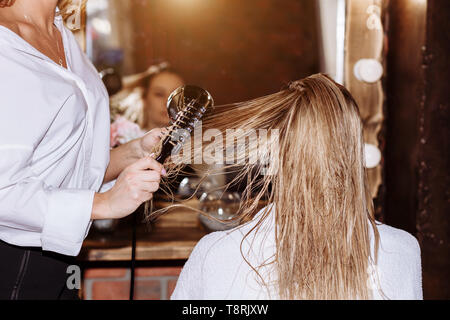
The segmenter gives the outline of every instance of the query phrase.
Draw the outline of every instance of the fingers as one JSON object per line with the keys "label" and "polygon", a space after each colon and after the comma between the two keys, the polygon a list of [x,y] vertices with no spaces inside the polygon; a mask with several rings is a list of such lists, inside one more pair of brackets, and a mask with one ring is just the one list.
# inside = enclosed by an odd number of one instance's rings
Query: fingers
{"label": "fingers", "polygon": [[160,139],[167,134],[168,130],[167,128],[155,128],[147,132],[145,136],[146,140],[151,140],[153,143],[154,144],[158,143]]}
{"label": "fingers", "polygon": [[152,152],[154,152],[155,149],[158,145],[163,137],[165,137],[168,131],[166,128],[156,128],[148,132],[142,137],[138,140],[140,140],[140,144],[141,152],[143,155],[147,155]]}
{"label": "fingers", "polygon": [[[129,199],[131,199],[135,203],[134,207],[136,207],[144,202],[149,200],[153,198],[153,194],[155,191],[152,192],[148,191],[140,190],[136,190],[129,194]],[[152,186],[151,188],[149,185],[150,189],[151,189],[155,188]]]}
{"label": "fingers", "polygon": [[163,133],[162,134],[162,129],[158,128],[156,128],[146,133],[145,138],[147,141],[151,141],[153,143],[151,144],[156,144],[160,140]]}
{"label": "fingers", "polygon": [[141,180],[145,182],[157,182],[159,183],[161,179],[161,174],[156,171],[148,170],[147,170],[140,173],[139,172],[140,178]]}
{"label": "fingers", "polygon": [[140,159],[130,166],[131,169],[142,170],[148,170],[148,169],[157,171],[158,172],[164,174],[165,170],[163,171],[164,168],[163,165],[156,161],[154,158],[150,157],[143,157],[145,158]]}
{"label": "fingers", "polygon": [[139,201],[139,203],[142,203],[149,200],[153,198],[153,193],[157,191],[159,188],[159,183],[155,182],[141,182],[139,186],[139,190],[135,190],[132,195],[132,198]]}
{"label": "fingers", "polygon": [[143,194],[148,195],[149,193],[153,193],[157,191],[159,188],[159,183],[157,182],[142,182],[141,185],[141,190],[145,193]]}
{"label": "fingers", "polygon": [[144,199],[141,201],[143,202],[151,200],[153,197],[153,192],[146,192],[142,193],[144,194]]}

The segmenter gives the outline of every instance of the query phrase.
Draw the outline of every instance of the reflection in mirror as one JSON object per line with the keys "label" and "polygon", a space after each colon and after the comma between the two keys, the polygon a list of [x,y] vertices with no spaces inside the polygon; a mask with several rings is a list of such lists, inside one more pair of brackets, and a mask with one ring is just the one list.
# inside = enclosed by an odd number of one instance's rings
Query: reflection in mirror
{"label": "reflection in mirror", "polygon": [[146,0],[134,1],[112,0],[89,0],[87,10],[87,53],[100,71],[111,67],[124,76],[145,72],[150,66],[167,61],[184,82],[201,86],[211,92],[218,104],[242,101],[275,92],[289,82],[320,71],[328,73],[341,83],[343,66],[343,31],[345,16],[345,0],[332,1],[286,0],[282,5],[276,0],[252,0],[248,1],[230,0],[188,0]]}
{"label": "reflection in mirror", "polygon": [[[344,76],[345,0],[284,0],[281,6],[278,0],[89,0],[87,7],[87,21],[86,34],[87,54],[99,71],[111,70],[122,79],[120,92],[116,93],[115,88],[108,88],[111,95],[112,147],[124,143],[153,128],[166,126],[169,121],[166,106],[167,99],[173,90],[186,84],[193,84],[209,91],[218,105],[244,101],[276,92],[289,83],[318,72],[325,72],[342,84]],[[214,179],[203,181],[212,189],[225,185],[225,175],[216,175]],[[179,183],[185,177],[192,189],[196,187],[196,178],[180,176]],[[194,166],[187,168],[193,172],[205,171],[205,167]],[[173,190],[183,197],[183,182]],[[106,85],[111,86],[110,80]]]}

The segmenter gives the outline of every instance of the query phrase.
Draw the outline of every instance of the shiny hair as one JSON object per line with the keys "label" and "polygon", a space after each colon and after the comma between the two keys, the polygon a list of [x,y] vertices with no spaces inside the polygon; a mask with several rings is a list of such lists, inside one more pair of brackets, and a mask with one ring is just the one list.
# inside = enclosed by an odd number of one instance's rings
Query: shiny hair
{"label": "shiny hair", "polygon": [[86,8],[87,0],[59,0],[57,5],[60,11],[61,17],[65,20],[71,16],[74,12],[75,10],[79,10],[80,14]]}
{"label": "shiny hair", "polygon": [[[368,299],[372,298],[369,286],[369,263],[372,259],[369,228],[373,228],[375,240],[375,252],[378,252],[379,236],[375,223],[374,212],[364,166],[363,127],[357,104],[349,92],[326,75],[316,74],[301,80],[292,82],[287,88],[277,93],[242,103],[216,107],[203,121],[203,130],[213,128],[224,132],[228,129],[242,129],[243,134],[250,129],[279,129],[278,170],[255,180],[254,172],[260,173],[262,168],[249,162],[250,152],[238,152],[238,158],[246,161],[238,169],[237,179],[245,179],[247,184],[236,220],[247,221],[254,218],[258,204],[264,197],[274,206],[276,252],[271,262],[276,270],[276,288],[281,299]],[[244,238],[255,232],[260,232],[261,223],[269,217],[271,206],[267,206],[256,225]],[[264,283],[258,269],[264,266],[251,266]]]}
{"label": "shiny hair", "polygon": [[0,8],[8,7],[13,5],[15,2],[15,0],[0,0]]}

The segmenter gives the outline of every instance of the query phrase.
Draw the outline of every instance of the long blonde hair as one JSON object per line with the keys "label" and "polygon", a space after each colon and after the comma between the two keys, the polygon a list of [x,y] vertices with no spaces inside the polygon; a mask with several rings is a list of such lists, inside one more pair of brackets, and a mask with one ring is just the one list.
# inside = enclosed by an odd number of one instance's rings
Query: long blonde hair
{"label": "long blonde hair", "polygon": [[[368,269],[371,256],[369,226],[374,229],[376,253],[379,239],[375,223],[373,209],[364,167],[362,124],[356,102],[345,88],[321,73],[292,83],[286,89],[274,94],[238,104],[217,107],[203,122],[203,129],[217,129],[224,133],[227,129],[242,129],[242,135],[250,129],[279,130],[278,166],[275,174],[267,174],[257,181],[253,172],[261,172],[261,167],[248,161],[251,152],[240,152],[237,157],[246,160],[244,166],[238,167],[239,173],[236,179],[246,179],[247,185],[237,218],[246,221],[254,217],[258,203],[264,197],[274,204],[276,252],[274,259],[277,275],[277,285],[280,299],[371,299]],[[258,232],[258,227],[270,214],[266,209],[253,232]],[[254,193],[256,185],[259,191]]]}

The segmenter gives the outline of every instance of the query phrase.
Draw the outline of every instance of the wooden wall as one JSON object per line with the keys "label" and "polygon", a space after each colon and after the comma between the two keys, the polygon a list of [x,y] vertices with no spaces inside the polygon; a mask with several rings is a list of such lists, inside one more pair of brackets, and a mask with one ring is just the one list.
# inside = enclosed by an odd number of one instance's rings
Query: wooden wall
{"label": "wooden wall", "polygon": [[[382,78],[374,83],[367,83],[358,79],[354,73],[355,64],[361,59],[374,59],[384,66],[385,60],[384,40],[385,36],[382,20],[385,9],[381,0],[347,0],[346,5],[346,27],[345,50],[345,85],[355,99],[358,104],[364,127],[364,141],[377,147],[382,150],[384,145],[384,135],[382,131],[382,127],[384,120],[384,108],[385,94],[383,88]],[[379,221],[383,221],[383,212],[382,208],[383,204],[384,189],[379,187],[382,183],[382,172],[384,164],[381,160],[381,163],[374,168],[367,169],[367,173],[372,196],[375,201],[375,207],[376,217]]]}
{"label": "wooden wall", "polygon": [[413,233],[419,240],[422,252],[424,299],[450,299],[450,232],[449,145],[449,105],[450,97],[449,82],[450,64],[448,60],[450,45],[450,0],[391,0],[389,6],[389,39],[387,95],[387,127],[385,163],[386,196],[385,215],[387,223]]}

